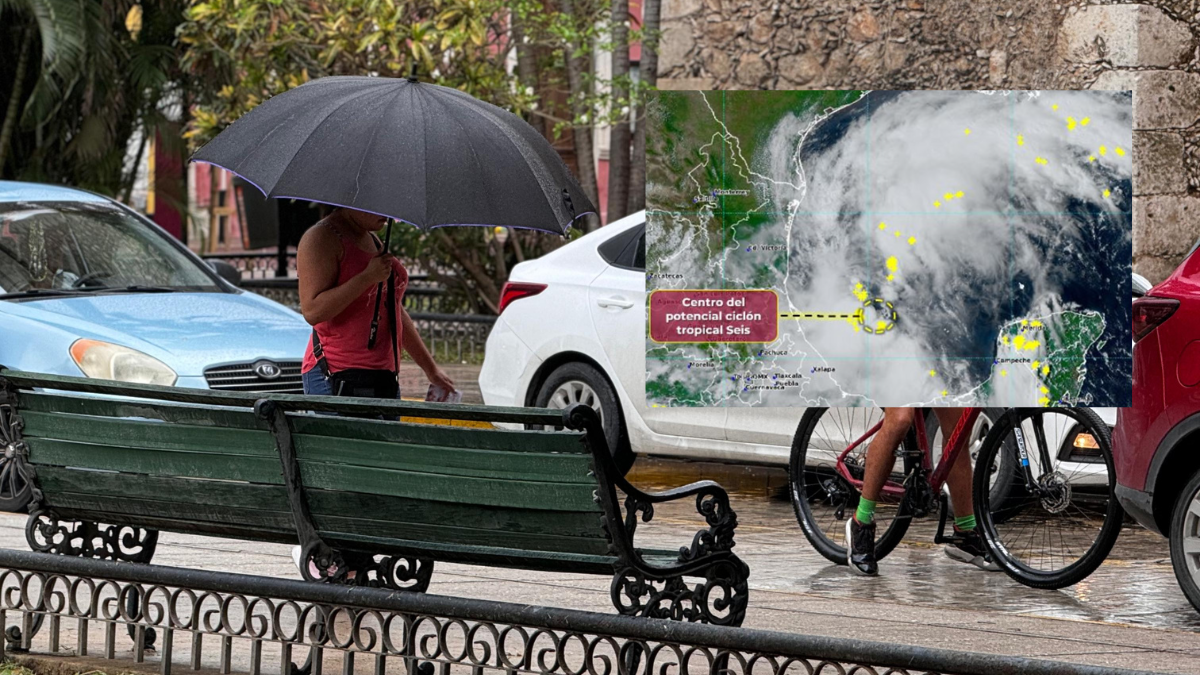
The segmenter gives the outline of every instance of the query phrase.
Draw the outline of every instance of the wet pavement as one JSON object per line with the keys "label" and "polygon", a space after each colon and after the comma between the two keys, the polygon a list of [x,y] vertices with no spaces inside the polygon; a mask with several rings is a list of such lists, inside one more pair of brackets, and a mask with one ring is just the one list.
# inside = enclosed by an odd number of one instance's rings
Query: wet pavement
{"label": "wet pavement", "polygon": [[[972,651],[1050,658],[1101,665],[1179,673],[1200,673],[1200,616],[1190,607],[1175,582],[1165,540],[1131,525],[1124,529],[1110,560],[1086,581],[1061,591],[1040,591],[1024,587],[1000,573],[988,573],[950,559],[932,542],[937,520],[916,521],[898,548],[882,562],[878,578],[854,577],[846,567],[831,564],[810,547],[797,526],[790,504],[781,498],[782,473],[775,470],[642,460],[630,478],[643,488],[660,489],[704,477],[714,478],[729,488],[739,521],[735,550],[751,567],[748,627]],[[582,574],[555,574],[438,563],[434,572],[430,593],[562,607],[612,613],[608,577]],[[297,579],[287,546],[163,533],[153,563]],[[658,547],[685,546],[703,523],[690,499],[657,507],[653,521],[638,527],[638,545]],[[24,550],[24,515],[0,513],[0,546]]]}

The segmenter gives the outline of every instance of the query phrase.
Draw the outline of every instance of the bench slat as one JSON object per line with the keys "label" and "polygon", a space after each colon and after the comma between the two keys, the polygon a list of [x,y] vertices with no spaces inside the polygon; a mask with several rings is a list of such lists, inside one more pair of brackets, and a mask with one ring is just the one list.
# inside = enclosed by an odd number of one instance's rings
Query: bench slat
{"label": "bench slat", "polygon": [[[312,490],[307,493],[309,506],[315,516],[355,514],[370,514],[373,519],[393,523],[398,528],[405,524],[450,526],[477,530],[494,539],[507,537],[508,533],[602,539],[598,511],[570,512],[504,508],[480,509],[472,505],[379,497],[362,493]],[[38,466],[38,480],[49,496],[58,493],[90,494],[107,500],[106,512],[118,508],[120,501],[126,498],[180,503],[189,506],[227,506],[240,509],[270,511],[287,511],[289,507],[287,493],[283,486],[92,471],[52,466]]]}
{"label": "bench slat", "polygon": [[311,415],[288,414],[294,435],[327,436],[337,438],[360,438],[366,440],[466,448],[486,448],[490,450],[514,452],[544,452],[590,454],[582,433],[568,432],[485,429],[439,425],[401,424],[386,421]]}
{"label": "bench slat", "polygon": [[112,399],[40,392],[22,392],[20,396],[20,407],[23,416],[26,411],[49,413],[56,413],[121,418],[145,418],[193,425],[245,429],[267,429],[265,423],[258,420],[250,409],[223,408],[133,399]]}
{"label": "bench slat", "polygon": [[277,458],[233,453],[219,453],[211,449],[201,452],[170,450],[154,450],[39,438],[28,438],[31,464],[39,465],[69,466],[161,476],[179,476],[283,485],[280,463]]}
{"label": "bench slat", "polygon": [[612,574],[615,556],[536,551],[508,547],[480,546],[389,539],[366,534],[326,531],[323,536],[334,546],[354,547],[363,550],[374,550],[382,552],[398,552],[433,557],[440,561],[479,564],[530,570]]}
{"label": "bench slat", "polygon": [[203,453],[252,455],[278,458],[273,437],[269,431],[189,425],[156,421],[83,416],[78,415],[34,412],[29,411],[21,414],[25,422],[24,433],[27,437],[101,444],[116,447],[169,450],[180,450]]}
{"label": "bench slat", "polygon": [[303,483],[307,489],[363,492],[370,494],[445,502],[554,511],[585,511],[599,508],[593,501],[595,486],[518,480],[489,479],[345,465],[308,461],[301,458],[299,462]]}
{"label": "bench slat", "polygon": [[285,409],[351,413],[378,412],[425,418],[552,425],[561,422],[561,413],[548,409],[430,403],[344,397],[226,392],[203,389],[128,383],[88,378],[25,372],[5,369],[0,374],[21,388],[40,388],[96,394],[137,397],[214,406],[252,407],[257,400],[267,398],[276,401]]}
{"label": "bench slat", "polygon": [[361,440],[349,437],[337,438],[325,436],[295,435],[294,440],[298,457],[303,461],[362,466],[368,468],[408,470],[442,475],[595,485],[597,481],[589,475],[591,457],[574,454],[524,453],[428,445],[400,444]]}

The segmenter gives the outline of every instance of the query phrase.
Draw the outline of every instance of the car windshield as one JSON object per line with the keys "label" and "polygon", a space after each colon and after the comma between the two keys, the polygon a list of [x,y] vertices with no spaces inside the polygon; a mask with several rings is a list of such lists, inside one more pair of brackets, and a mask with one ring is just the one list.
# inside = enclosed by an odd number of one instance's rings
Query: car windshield
{"label": "car windshield", "polygon": [[15,202],[0,204],[0,297],[16,294],[27,296],[101,292],[109,290],[220,290],[212,277],[163,237],[128,212],[110,204],[74,202]]}

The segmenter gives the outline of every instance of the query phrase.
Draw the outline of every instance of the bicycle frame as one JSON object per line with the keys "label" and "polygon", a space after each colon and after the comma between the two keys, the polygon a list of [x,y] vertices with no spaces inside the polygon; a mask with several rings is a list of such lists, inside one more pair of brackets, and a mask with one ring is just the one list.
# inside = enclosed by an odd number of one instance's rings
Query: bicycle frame
{"label": "bicycle frame", "polygon": [[[928,436],[926,430],[924,408],[920,408],[921,413],[914,422],[918,448],[921,454],[922,466],[931,489],[935,493],[939,492],[944,485],[951,467],[965,446],[966,434],[968,429],[972,428],[982,411],[982,408],[967,408],[960,417],[945,447],[950,449],[944,450],[936,468],[931,465]],[[880,420],[863,435],[848,446],[836,459],[835,466],[837,473],[861,493],[863,481],[853,478],[845,464],[845,458],[856,448],[874,436],[882,426],[884,420]],[[906,488],[889,480],[883,487],[881,497],[901,498]]]}

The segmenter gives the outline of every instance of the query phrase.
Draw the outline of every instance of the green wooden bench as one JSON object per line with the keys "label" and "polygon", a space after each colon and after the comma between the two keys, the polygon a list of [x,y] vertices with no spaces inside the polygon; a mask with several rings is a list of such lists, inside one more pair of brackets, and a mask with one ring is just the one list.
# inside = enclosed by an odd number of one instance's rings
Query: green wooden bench
{"label": "green wooden bench", "polygon": [[[344,398],[252,394],[130,384],[0,370],[0,444],[33,489],[26,536],[33,550],[149,563],[160,530],[302,545],[302,576],[343,582],[424,592],[436,561],[612,576],[611,597],[619,613],[739,626],[746,611],[748,567],[732,552],[736,519],[724,489],[707,480],[657,494],[642,492],[623,477],[630,458],[611,457],[597,414],[585,405],[564,410],[446,405]],[[668,551],[634,547],[636,525],[651,519],[656,503],[692,498],[705,525],[686,546]],[[524,424],[525,430],[419,424],[313,413],[366,414]]]}

